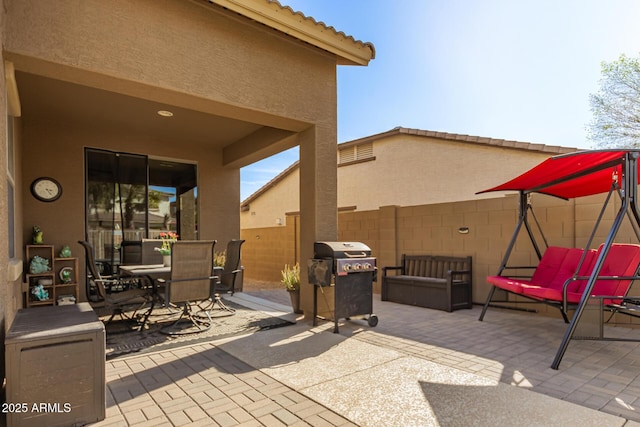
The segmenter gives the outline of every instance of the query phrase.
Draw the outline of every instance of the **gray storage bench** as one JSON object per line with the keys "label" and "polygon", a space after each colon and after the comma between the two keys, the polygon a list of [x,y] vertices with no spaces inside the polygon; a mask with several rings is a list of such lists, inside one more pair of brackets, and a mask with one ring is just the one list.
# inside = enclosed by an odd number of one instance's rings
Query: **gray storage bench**
{"label": "gray storage bench", "polygon": [[105,369],[105,327],[87,302],[76,304],[22,309],[18,311],[5,339],[6,357],[6,403],[12,405],[7,407],[7,426],[12,427],[21,426],[40,427],[83,425],[103,420],[106,412]]}
{"label": "gray storage bench", "polygon": [[[381,294],[381,300],[448,311],[472,307],[472,256],[462,257],[419,255],[402,255],[402,266],[383,267]],[[392,271],[396,271],[395,275],[388,274]]]}

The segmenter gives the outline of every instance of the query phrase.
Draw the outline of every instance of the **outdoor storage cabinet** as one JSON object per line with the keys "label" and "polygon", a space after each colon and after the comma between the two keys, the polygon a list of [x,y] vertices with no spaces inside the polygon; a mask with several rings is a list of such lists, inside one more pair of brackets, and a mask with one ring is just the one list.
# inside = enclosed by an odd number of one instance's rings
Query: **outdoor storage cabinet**
{"label": "outdoor storage cabinet", "polygon": [[[463,308],[472,308],[472,260],[471,256],[463,257],[425,255],[411,255],[403,254],[401,266],[383,267],[383,274],[381,292],[381,301],[388,301],[451,312]],[[389,272],[396,272],[390,276]]]}
{"label": "outdoor storage cabinet", "polygon": [[105,419],[105,327],[88,303],[68,305],[33,308],[19,310],[5,339],[7,384],[6,388],[7,426],[57,426],[82,425]]}

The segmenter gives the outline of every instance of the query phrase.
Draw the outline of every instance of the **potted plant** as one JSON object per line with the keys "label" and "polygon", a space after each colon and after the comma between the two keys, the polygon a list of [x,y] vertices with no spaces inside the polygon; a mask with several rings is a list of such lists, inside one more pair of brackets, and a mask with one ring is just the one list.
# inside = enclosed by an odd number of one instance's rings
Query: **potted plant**
{"label": "potted plant", "polygon": [[223,268],[225,264],[226,258],[226,250],[225,250],[218,252],[214,252],[214,267],[218,267]]}
{"label": "potted plant", "polygon": [[160,232],[159,236],[162,241],[162,246],[154,248],[154,250],[159,251],[163,258],[163,266],[171,266],[171,250],[173,243],[177,241],[178,237],[177,233],[170,231],[165,232]]}
{"label": "potted plant", "polygon": [[291,268],[287,263],[281,273],[282,278],[281,282],[289,293],[294,313],[300,314],[303,312],[300,307],[300,268],[299,263],[294,264]]}

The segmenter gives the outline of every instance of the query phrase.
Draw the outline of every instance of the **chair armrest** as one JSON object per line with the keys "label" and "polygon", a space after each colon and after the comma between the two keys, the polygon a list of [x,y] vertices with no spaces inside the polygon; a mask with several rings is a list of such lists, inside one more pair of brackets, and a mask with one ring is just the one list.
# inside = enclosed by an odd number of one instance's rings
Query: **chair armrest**
{"label": "chair armrest", "polygon": [[446,276],[449,279],[453,281],[455,276],[465,276],[465,275],[470,277],[471,271],[472,270],[448,270]]}
{"label": "chair armrest", "polygon": [[387,271],[390,270],[402,270],[402,266],[385,266],[387,267],[382,267],[383,273],[383,277],[386,277],[387,275]]}

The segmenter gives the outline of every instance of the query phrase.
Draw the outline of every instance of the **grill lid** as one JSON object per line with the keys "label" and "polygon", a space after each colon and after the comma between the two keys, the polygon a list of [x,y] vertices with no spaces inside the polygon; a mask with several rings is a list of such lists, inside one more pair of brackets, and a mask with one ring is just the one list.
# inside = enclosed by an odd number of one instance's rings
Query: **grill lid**
{"label": "grill lid", "polygon": [[314,258],[350,258],[367,257],[371,255],[371,249],[366,245],[360,242],[314,242]]}

